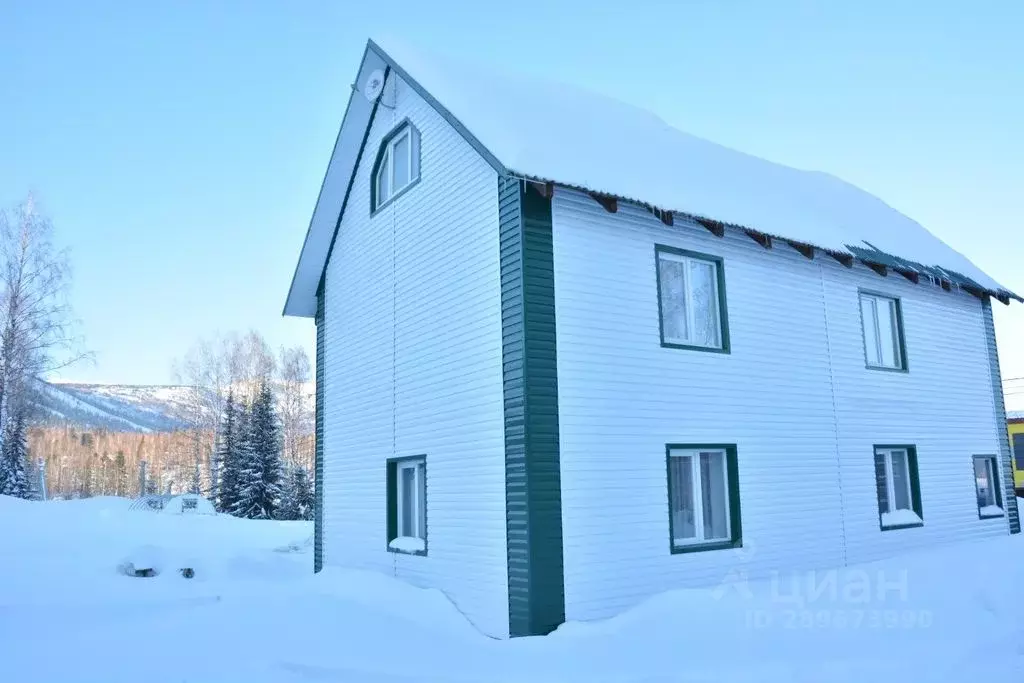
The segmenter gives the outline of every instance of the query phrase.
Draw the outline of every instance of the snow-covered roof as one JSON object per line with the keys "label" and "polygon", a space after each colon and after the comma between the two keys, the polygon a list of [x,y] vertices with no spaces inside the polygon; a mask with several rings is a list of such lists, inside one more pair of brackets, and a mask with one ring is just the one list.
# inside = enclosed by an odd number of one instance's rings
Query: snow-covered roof
{"label": "snow-covered roof", "polygon": [[[399,41],[370,41],[359,78],[368,73],[367,64],[379,58],[431,102],[500,172],[604,194],[663,210],[682,213],[857,257],[876,254],[880,263],[926,272],[952,282],[976,286],[997,295],[1018,297],[916,222],[874,196],[829,174],[791,168],[736,151],[678,130],[651,112],[580,88],[502,73],[425,52]],[[347,125],[354,104],[363,96],[354,91],[346,117]],[[292,296],[297,294],[294,282],[285,313],[293,313]],[[340,201],[332,214],[337,221]],[[326,182],[320,200],[328,192]]]}
{"label": "snow-covered roof", "polygon": [[1007,420],[1024,420],[1024,410],[1011,410],[1007,412]]}

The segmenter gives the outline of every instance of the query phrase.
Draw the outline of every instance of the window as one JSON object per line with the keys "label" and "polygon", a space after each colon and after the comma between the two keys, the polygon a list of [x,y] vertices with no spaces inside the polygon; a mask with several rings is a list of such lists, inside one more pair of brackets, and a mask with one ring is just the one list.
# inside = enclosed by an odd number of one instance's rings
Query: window
{"label": "window", "polygon": [[1013,450],[1016,470],[1024,472],[1024,433],[1013,434]]}
{"label": "window", "polygon": [[722,258],[657,245],[656,250],[656,268],[658,283],[659,318],[662,346],[724,352],[729,352],[729,343]]}
{"label": "window", "polygon": [[881,530],[889,530],[919,526],[923,525],[923,519],[918,472],[916,448],[912,446],[875,446],[875,470]]}
{"label": "window", "polygon": [[736,450],[734,445],[689,445],[669,444],[666,449],[667,457],[671,552],[675,553],[741,547],[741,530]]}
{"label": "window", "polygon": [[867,367],[875,369],[896,370],[905,370],[906,366],[901,307],[898,299],[872,293],[860,292],[860,303]]}
{"label": "window", "polygon": [[391,551],[425,555],[427,550],[426,481],[426,456],[413,457],[389,459],[387,463],[387,505],[388,549]]}
{"label": "window", "polygon": [[372,211],[378,210],[409,188],[419,179],[419,134],[416,128],[408,122],[404,122],[385,137],[382,143],[374,166],[373,175]]}
{"label": "window", "polygon": [[998,466],[996,457],[992,455],[974,455],[973,460],[979,518],[983,519],[1003,516],[1002,497],[999,487]]}

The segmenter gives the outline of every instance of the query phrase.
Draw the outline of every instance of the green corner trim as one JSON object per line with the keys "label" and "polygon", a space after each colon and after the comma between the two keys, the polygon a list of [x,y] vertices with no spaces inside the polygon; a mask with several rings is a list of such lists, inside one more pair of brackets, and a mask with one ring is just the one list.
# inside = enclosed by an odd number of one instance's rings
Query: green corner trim
{"label": "green corner trim", "polygon": [[509,631],[511,636],[545,635],[559,626],[565,619],[557,381],[551,201],[515,178],[498,176],[498,190],[505,444],[506,517],[508,578]]}
{"label": "green corner trim", "polygon": [[[669,546],[671,554],[681,554],[738,548],[742,548],[742,527],[737,448],[736,444],[692,444],[670,443],[665,446],[667,485],[666,489],[668,505],[669,527]],[[672,497],[671,454],[672,450],[724,450],[726,454],[727,484],[729,494],[730,536],[728,540],[698,544],[678,546],[675,543],[674,524],[672,510]]]}
{"label": "green corner trim", "polygon": [[1010,534],[1020,533],[1021,527],[1016,495],[1014,489],[1014,482],[1009,437],[1007,428],[1006,413],[1000,372],[991,301],[987,299],[982,302],[991,382],[994,402],[994,416],[999,447],[1000,473],[1004,487],[1003,498],[1006,502],[1005,510]]}
{"label": "green corner trim", "polygon": [[325,351],[325,288],[323,282],[317,292],[316,337],[315,377],[316,381],[315,404],[315,448],[314,481],[315,496],[314,509],[314,572],[319,572],[323,566],[323,551],[324,445]]}
{"label": "green corner trim", "polygon": [[[661,346],[665,348],[683,349],[704,352],[726,354],[730,354],[730,335],[729,331],[724,259],[719,256],[678,248],[660,244],[655,244],[655,270],[656,278],[655,287],[657,294],[659,334]],[[670,253],[715,263],[717,280],[721,347],[712,347],[672,342],[665,341],[662,308],[661,283],[661,253]]]}

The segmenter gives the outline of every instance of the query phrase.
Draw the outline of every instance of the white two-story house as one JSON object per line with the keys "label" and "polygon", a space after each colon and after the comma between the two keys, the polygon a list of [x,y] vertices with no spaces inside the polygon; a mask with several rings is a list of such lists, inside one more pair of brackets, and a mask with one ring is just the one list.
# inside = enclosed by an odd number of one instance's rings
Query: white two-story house
{"label": "white two-story house", "polygon": [[1019,532],[990,306],[1018,298],[915,222],[862,191],[826,174],[794,170],[715,145],[672,128],[652,114],[591,93],[455,64],[402,46],[367,44],[285,306],[285,314],[315,318],[317,327],[317,450],[316,563],[377,570],[444,591],[481,631],[499,637],[547,633],[564,621],[606,618],[662,590],[715,585],[735,569],[754,579],[780,572],[845,566],[935,544]]}

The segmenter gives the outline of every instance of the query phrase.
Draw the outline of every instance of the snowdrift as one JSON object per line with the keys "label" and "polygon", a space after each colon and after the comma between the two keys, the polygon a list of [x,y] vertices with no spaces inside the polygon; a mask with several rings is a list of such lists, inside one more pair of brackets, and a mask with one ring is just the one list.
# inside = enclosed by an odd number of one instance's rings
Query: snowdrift
{"label": "snowdrift", "polygon": [[[223,515],[166,515],[128,509],[131,502],[114,498],[39,504],[0,497],[0,538],[4,539],[5,562],[0,564],[0,652],[6,676],[18,681],[248,681],[252,683],[322,680],[374,683],[530,681],[761,683],[861,683],[869,680],[955,683],[982,680],[1024,681],[1024,619],[1016,599],[1024,579],[1024,538],[1017,536],[952,546],[855,567],[779,576],[769,581],[747,582],[741,573],[728,574],[714,589],[673,591],[652,598],[608,621],[566,624],[548,637],[498,641],[481,636],[441,592],[417,588],[379,573],[334,569],[311,575],[310,523],[237,520]],[[195,578],[186,581],[178,571],[164,571],[149,579],[129,578],[112,570],[117,563],[142,549],[165,568],[196,566]],[[53,657],[53,643],[60,643],[60,657]]]}

